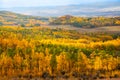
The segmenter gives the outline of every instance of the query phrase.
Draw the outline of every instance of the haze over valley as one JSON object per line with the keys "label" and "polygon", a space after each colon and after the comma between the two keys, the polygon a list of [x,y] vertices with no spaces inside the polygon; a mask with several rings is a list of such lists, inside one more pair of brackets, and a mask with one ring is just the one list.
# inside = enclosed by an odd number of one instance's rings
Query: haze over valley
{"label": "haze over valley", "polygon": [[93,0],[90,2],[86,2],[86,3],[83,1],[84,2],[80,1],[82,2],[78,1],[80,2],[76,1],[77,2],[79,3],[72,2],[74,3],[64,4],[62,2],[60,6],[60,4],[56,2],[56,5],[51,5],[47,4],[49,5],[45,4],[43,6],[42,2],[40,5],[32,6],[24,6],[26,5],[20,6],[9,6],[9,5],[1,7],[0,10],[13,11],[11,12],[19,13],[23,14],[36,16],[51,17],[56,17],[66,15],[81,16],[85,17],[88,16],[86,17],[101,16],[119,16],[120,14],[120,1],[118,0],[112,0],[106,1],[108,0],[102,1],[103,0],[99,1],[96,1],[96,2]]}

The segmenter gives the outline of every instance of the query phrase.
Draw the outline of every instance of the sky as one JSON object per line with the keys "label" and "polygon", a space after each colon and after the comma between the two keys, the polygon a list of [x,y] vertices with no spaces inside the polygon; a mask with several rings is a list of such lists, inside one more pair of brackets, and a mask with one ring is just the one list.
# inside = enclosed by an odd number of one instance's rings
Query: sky
{"label": "sky", "polygon": [[10,7],[32,7],[36,6],[34,7],[38,6],[36,7],[41,6],[55,6],[66,5],[70,5],[73,4],[71,5],[78,4],[82,4],[97,3],[103,2],[108,3],[113,1],[114,3],[115,1],[120,2],[120,0],[0,0],[0,6],[1,8]]}

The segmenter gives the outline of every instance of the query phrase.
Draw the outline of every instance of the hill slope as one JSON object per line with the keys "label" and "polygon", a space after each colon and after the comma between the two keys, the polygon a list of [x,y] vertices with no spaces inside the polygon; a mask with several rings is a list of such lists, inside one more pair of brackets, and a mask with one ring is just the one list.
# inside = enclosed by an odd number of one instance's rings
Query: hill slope
{"label": "hill slope", "polygon": [[71,25],[76,27],[87,28],[101,27],[106,26],[120,26],[120,17],[78,17],[67,15],[63,16],[62,16],[55,19],[51,20],[50,24],[55,25]]}
{"label": "hill slope", "polygon": [[43,22],[42,20],[48,19],[46,18],[39,17],[37,16],[38,17],[32,16],[19,14],[7,11],[0,11],[0,21],[1,25],[10,25],[13,26],[20,25],[24,26],[22,25],[26,26],[24,25],[31,26],[36,26],[34,25],[39,26],[44,23]]}

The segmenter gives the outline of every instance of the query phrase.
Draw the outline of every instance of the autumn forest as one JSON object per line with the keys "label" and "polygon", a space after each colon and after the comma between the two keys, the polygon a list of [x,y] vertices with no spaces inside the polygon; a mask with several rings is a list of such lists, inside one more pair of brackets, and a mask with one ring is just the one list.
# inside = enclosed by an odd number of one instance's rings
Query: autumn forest
{"label": "autumn forest", "polygon": [[62,78],[73,78],[71,77],[83,79],[86,78],[91,80],[99,78],[115,78],[120,77],[120,34],[116,33],[114,34],[98,32],[100,33],[81,33],[74,30],[67,30],[58,28],[54,29],[45,28],[39,27],[35,27],[28,29],[20,27],[16,27],[4,26],[0,28],[0,74],[1,80],[4,76],[4,80],[9,80],[6,78],[17,78],[15,77],[24,78],[33,78],[37,77],[46,78]]}
{"label": "autumn forest", "polygon": [[103,79],[116,78],[120,78],[120,18],[119,16],[111,17],[100,16],[94,17],[83,17],[68,15],[66,15],[58,17],[44,17],[25,15],[20,14],[7,11],[0,11],[0,80],[94,80]]}

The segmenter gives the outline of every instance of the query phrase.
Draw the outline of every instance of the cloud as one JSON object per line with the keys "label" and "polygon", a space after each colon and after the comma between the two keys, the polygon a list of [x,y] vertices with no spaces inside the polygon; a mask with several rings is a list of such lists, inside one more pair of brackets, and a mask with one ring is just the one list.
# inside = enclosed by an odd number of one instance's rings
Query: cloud
{"label": "cloud", "polygon": [[120,6],[116,6],[118,7],[114,7],[104,8],[99,10],[100,12],[104,12],[115,11],[120,11]]}

